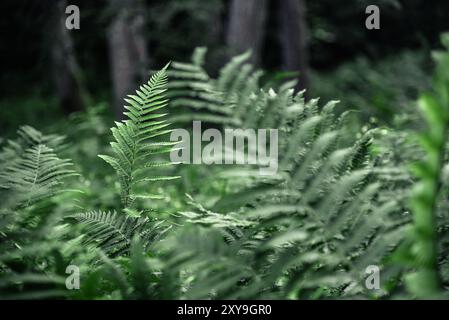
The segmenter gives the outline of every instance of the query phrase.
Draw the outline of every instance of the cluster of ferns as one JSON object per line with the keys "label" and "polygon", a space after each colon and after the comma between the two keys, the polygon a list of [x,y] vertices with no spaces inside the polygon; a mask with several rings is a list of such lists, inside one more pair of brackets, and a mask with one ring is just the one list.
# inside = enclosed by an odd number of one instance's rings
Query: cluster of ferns
{"label": "cluster of ferns", "polygon": [[[20,127],[16,139],[5,141],[0,152],[0,298],[133,299],[232,299],[421,298],[445,296],[449,280],[448,241],[449,237],[448,200],[447,132],[449,125],[449,37],[442,37],[447,51],[437,52],[434,91],[421,95],[419,102],[426,125],[411,139],[404,138],[408,133],[380,128],[353,129],[350,111],[336,112],[337,100],[321,105],[318,99],[304,100],[304,92],[295,92],[295,81],[262,82],[263,73],[248,63],[249,53],[234,57],[214,79],[204,69],[205,48],[196,49],[189,63],[174,62],[152,75],[149,81],[125,99],[125,119],[113,126],[109,153],[98,156],[108,164],[117,186],[103,186],[109,190],[120,190],[115,196],[120,204],[112,210],[108,204],[94,208],[84,208],[82,190],[76,187],[83,178],[72,161],[63,157],[69,145],[60,135],[46,135],[29,126]],[[219,129],[278,129],[278,171],[272,175],[260,175],[258,165],[206,166],[173,163],[167,157],[176,144],[168,138],[174,128],[191,128],[192,121],[201,121],[204,127]],[[170,214],[149,205],[163,200],[165,193],[176,194],[181,204]],[[79,290],[69,290],[66,286],[66,267],[72,265],[79,267],[81,279]],[[366,285],[367,270],[376,265],[380,273],[380,284],[377,289]]]}

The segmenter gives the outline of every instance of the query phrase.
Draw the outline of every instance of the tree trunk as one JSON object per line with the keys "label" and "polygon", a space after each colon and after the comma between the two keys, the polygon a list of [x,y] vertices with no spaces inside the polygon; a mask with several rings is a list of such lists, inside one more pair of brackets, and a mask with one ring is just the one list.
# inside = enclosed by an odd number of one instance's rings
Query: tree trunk
{"label": "tree trunk", "polygon": [[279,11],[280,15],[280,36],[282,51],[282,55],[283,69],[293,71],[299,71],[299,81],[297,89],[304,89],[308,88],[309,81],[308,66],[308,54],[307,39],[308,35],[306,19],[306,5],[304,0],[283,0],[279,2],[280,7]]}
{"label": "tree trunk", "polygon": [[51,42],[51,56],[53,68],[53,76],[56,93],[61,107],[66,114],[76,111],[83,110],[87,105],[89,100],[87,91],[83,85],[82,75],[77,61],[72,38],[70,32],[76,32],[76,30],[72,31],[66,28],[65,23],[67,16],[65,10],[68,2],[64,0],[56,2],[53,18],[53,30],[54,37]]}
{"label": "tree trunk", "polygon": [[143,3],[139,0],[110,0],[110,4],[114,17],[108,32],[108,38],[114,97],[114,111],[117,119],[123,119],[123,99],[128,94],[132,94],[137,88],[140,83],[147,80],[148,76],[148,62],[147,43],[144,34],[144,28],[145,20]]}
{"label": "tree trunk", "polygon": [[210,15],[208,19],[210,28],[209,26],[208,34],[209,42],[215,45],[217,43],[221,44],[224,42],[223,38],[225,33],[223,20],[222,18],[224,10],[224,6],[221,6],[210,11]]}
{"label": "tree trunk", "polygon": [[227,46],[229,47],[231,55],[243,53],[249,49],[251,49],[253,54],[252,55],[251,62],[256,65],[260,62],[260,53],[265,32],[265,25],[267,4],[267,0],[232,0],[230,8],[230,15],[227,34]]}

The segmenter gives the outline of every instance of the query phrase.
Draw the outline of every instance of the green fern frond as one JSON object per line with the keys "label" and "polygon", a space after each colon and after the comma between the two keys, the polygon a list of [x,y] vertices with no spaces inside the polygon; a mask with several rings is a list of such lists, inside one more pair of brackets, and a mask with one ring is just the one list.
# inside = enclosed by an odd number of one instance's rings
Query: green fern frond
{"label": "green fern frond", "polygon": [[146,250],[155,242],[162,238],[167,231],[171,229],[171,226],[167,226],[164,221],[152,221],[146,217],[132,217],[128,215],[119,214],[116,212],[91,211],[73,216],[78,222],[81,222],[88,239],[85,243],[90,243],[94,244],[110,256],[118,256],[128,254],[132,240],[137,235]]}
{"label": "green fern frond", "polygon": [[38,144],[25,150],[19,159],[15,161],[2,172],[0,174],[0,187],[14,191],[16,195],[20,198],[19,202],[26,203],[27,206],[40,199],[54,195],[61,192],[66,191],[60,187],[63,179],[77,175],[75,171],[71,169],[72,165],[71,161],[67,159],[61,159],[56,155],[52,149],[42,144]]}
{"label": "green fern frond", "polygon": [[63,146],[65,138],[62,136],[53,134],[45,135],[31,126],[25,126],[20,127],[17,131],[17,138],[13,140],[7,140],[4,146],[0,152],[0,170],[4,167],[8,165],[22,155],[25,150],[29,148],[40,144],[45,145],[59,152]]}
{"label": "green fern frond", "polygon": [[124,208],[131,208],[136,198],[142,198],[136,194],[138,185],[144,183],[175,179],[176,177],[168,176],[154,177],[148,178],[146,169],[169,165],[167,162],[161,163],[154,162],[154,155],[168,153],[171,151],[170,146],[174,144],[168,142],[164,143],[158,142],[156,140],[172,131],[166,128],[170,125],[164,118],[167,115],[157,110],[167,107],[168,101],[165,94],[167,90],[167,78],[166,71],[168,65],[161,70],[155,73],[150,79],[147,84],[142,85],[136,92],[137,95],[129,95],[125,101],[129,104],[125,106],[126,112],[123,112],[129,119],[121,123],[116,122],[116,127],[111,129],[113,135],[116,141],[110,144],[115,156],[100,155],[101,158],[115,169],[117,173],[121,187],[121,199]]}

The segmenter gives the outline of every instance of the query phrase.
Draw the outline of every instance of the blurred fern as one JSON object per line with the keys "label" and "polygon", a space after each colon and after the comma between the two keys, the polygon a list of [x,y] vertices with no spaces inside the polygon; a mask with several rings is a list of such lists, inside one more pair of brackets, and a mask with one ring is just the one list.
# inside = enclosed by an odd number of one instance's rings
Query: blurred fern
{"label": "blurred fern", "polygon": [[68,264],[61,252],[65,251],[69,257],[82,248],[76,240],[66,242],[62,240],[70,234],[60,224],[63,218],[62,212],[56,209],[51,199],[69,190],[63,185],[68,178],[77,175],[73,169],[71,161],[67,159],[61,159],[50,146],[59,149],[64,138],[56,135],[44,135],[33,128],[25,126],[18,129],[18,139],[10,140],[0,153],[1,162],[0,171],[0,195],[2,200],[0,207],[0,298],[41,298],[62,297],[66,295],[63,276],[65,268],[64,264]]}
{"label": "blurred fern", "polygon": [[59,136],[45,136],[33,128],[25,126],[18,130],[19,139],[15,141],[11,140],[1,153],[1,157],[0,188],[13,193],[16,201],[21,202],[24,206],[28,206],[42,198],[49,197],[57,193],[68,191],[60,188],[62,180],[78,174],[72,169],[73,165],[70,159],[62,159],[58,157],[53,149],[47,146],[47,144],[57,147],[61,144],[63,138]]}
{"label": "blurred fern", "polygon": [[411,293],[416,296],[422,298],[435,296],[441,292],[441,278],[439,272],[438,236],[437,207],[438,199],[441,191],[442,177],[449,126],[449,34],[445,34],[441,39],[447,51],[434,53],[437,65],[434,80],[434,93],[424,94],[419,98],[419,106],[425,118],[427,125],[427,130],[419,135],[420,146],[425,150],[425,158],[413,166],[413,172],[418,180],[411,194],[411,206],[413,213],[413,233],[410,251],[409,265],[416,270],[409,274],[406,279]]}
{"label": "blurred fern", "polygon": [[[348,112],[336,118],[333,111],[337,102],[333,101],[319,109],[317,98],[305,103],[302,92],[293,94],[294,81],[281,84],[277,91],[259,85],[260,73],[244,62],[250,57],[246,54],[235,58],[221,70],[218,79],[213,79],[201,72],[202,76],[195,76],[203,59],[204,50],[200,49],[193,55],[192,64],[174,63],[172,97],[171,106],[187,108],[182,119],[196,119],[194,109],[201,108],[201,117],[213,125],[238,125],[243,128],[279,128],[279,174],[270,177],[260,176],[255,166],[226,169],[217,169],[218,174],[211,173],[211,180],[222,180],[233,187],[208,202],[209,209],[194,203],[195,211],[181,212],[181,221],[217,231],[203,231],[216,242],[209,244],[216,253],[233,251],[219,258],[203,247],[204,240],[194,240],[203,232],[182,233],[187,239],[173,243],[173,264],[168,265],[167,270],[188,270],[194,274],[193,291],[186,289],[187,298],[205,298],[211,294],[216,298],[305,298],[318,297],[324,294],[353,295],[368,294],[363,285],[364,269],[371,264],[384,265],[387,258],[402,241],[403,229],[409,220],[405,207],[405,197],[390,191],[392,185],[408,184],[409,176],[400,168],[377,164],[370,152],[373,139],[378,135],[377,131],[369,131],[355,138],[347,129],[346,122]],[[203,107],[206,93],[213,93],[213,97],[222,97],[220,106],[214,109]],[[190,84],[192,93],[186,98],[186,89]],[[247,266],[243,271],[229,266]],[[216,118],[217,110],[227,117]],[[391,269],[394,275],[399,271]]]}

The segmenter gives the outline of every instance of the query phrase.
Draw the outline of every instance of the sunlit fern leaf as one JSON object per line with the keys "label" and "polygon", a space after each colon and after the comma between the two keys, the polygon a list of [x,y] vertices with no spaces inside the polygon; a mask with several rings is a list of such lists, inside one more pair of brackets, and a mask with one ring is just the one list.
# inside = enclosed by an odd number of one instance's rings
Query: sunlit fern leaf
{"label": "sunlit fern leaf", "polygon": [[146,217],[132,217],[128,215],[119,214],[116,212],[91,211],[73,216],[78,222],[81,222],[87,237],[86,243],[90,243],[94,244],[110,256],[116,256],[128,254],[133,237],[138,236],[143,246],[146,250],[155,242],[162,238],[171,227],[167,225],[164,221],[152,221]]}
{"label": "sunlit fern leaf", "polygon": [[151,77],[147,84],[142,85],[135,95],[130,95],[124,100],[129,104],[124,107],[127,111],[123,113],[129,118],[123,122],[116,122],[116,126],[111,129],[115,141],[110,144],[115,156],[99,155],[102,159],[112,166],[116,171],[120,182],[122,203],[124,208],[131,208],[136,198],[142,198],[141,194],[136,194],[139,185],[146,183],[176,179],[176,176],[156,176],[148,177],[148,169],[172,164],[168,162],[155,162],[155,155],[169,153],[175,143],[169,142],[160,142],[161,138],[165,136],[172,131],[166,128],[170,125],[164,118],[166,113],[160,113],[160,109],[166,108],[168,102],[166,98],[167,84],[167,77],[166,72],[168,65]]}

